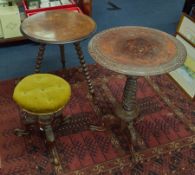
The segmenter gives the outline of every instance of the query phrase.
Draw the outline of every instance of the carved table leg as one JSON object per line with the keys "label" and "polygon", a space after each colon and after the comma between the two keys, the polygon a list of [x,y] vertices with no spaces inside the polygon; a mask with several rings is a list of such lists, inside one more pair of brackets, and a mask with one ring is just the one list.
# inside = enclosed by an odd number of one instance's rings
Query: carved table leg
{"label": "carved table leg", "polygon": [[139,116],[139,110],[136,101],[137,81],[137,77],[132,77],[128,76],[126,82],[123,94],[123,98],[122,103],[117,105],[115,111],[115,115],[116,116],[107,114],[102,116],[102,125],[100,126],[94,126],[92,125],[90,129],[92,130],[99,131],[103,131],[109,129],[115,128],[119,128],[121,131],[125,133],[126,137],[130,138],[129,139],[129,150],[131,151],[133,160],[135,160],[134,154],[136,153],[134,147],[135,145],[142,149],[146,147],[145,146],[143,142],[139,137],[139,136],[134,127],[134,122],[136,122]]}
{"label": "carved table leg", "polygon": [[89,91],[92,96],[94,96],[94,90],[91,79],[89,74],[88,69],[85,62],[84,57],[82,50],[80,46],[80,44],[81,43],[77,42],[75,43],[74,44],[75,48],[80,61],[80,62],[82,69],[83,72],[88,85]]}
{"label": "carved table leg", "polygon": [[43,59],[45,48],[46,45],[44,44],[40,44],[39,50],[38,53],[36,60],[35,71],[35,73],[39,73],[40,71],[41,64]]}
{"label": "carved table leg", "polygon": [[64,45],[60,44],[59,46],[61,59],[62,66],[63,72],[63,76],[65,76],[66,65],[65,58]]}
{"label": "carved table leg", "polygon": [[116,115],[124,121],[128,123],[127,124],[131,139],[131,141],[133,144],[137,143],[137,134],[133,125],[135,120],[138,118],[139,112],[138,107],[136,101],[136,97],[137,81],[137,77],[132,77],[128,76],[126,82],[123,95],[123,99],[122,104],[119,104],[116,109]]}
{"label": "carved table leg", "polygon": [[127,77],[127,78],[123,94],[123,99],[122,104],[118,105],[116,110],[117,116],[124,120],[128,122],[133,121],[139,115],[138,108],[136,102],[136,95],[137,81],[137,77]]}

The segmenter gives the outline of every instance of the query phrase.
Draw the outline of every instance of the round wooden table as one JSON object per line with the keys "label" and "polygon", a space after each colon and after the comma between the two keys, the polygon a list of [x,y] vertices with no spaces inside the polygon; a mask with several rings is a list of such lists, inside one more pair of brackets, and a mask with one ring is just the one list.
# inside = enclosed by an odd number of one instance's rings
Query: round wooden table
{"label": "round wooden table", "polygon": [[184,62],[186,57],[186,50],[182,43],[172,36],[164,32],[154,29],[143,27],[131,26],[126,26],[122,27],[118,27],[109,29],[104,31],[97,34],[90,40],[88,48],[89,48],[89,52],[92,57],[96,62],[105,67],[116,72],[127,75],[127,78],[124,90],[122,103],[116,107],[116,116],[126,123],[128,128],[130,132],[131,140],[133,143],[137,142],[136,138],[137,134],[134,128],[134,122],[137,118],[139,114],[139,110],[136,101],[136,92],[137,78],[140,76],[149,76],[162,74],[167,73],[176,69],[181,66]]}
{"label": "round wooden table", "polygon": [[33,41],[40,43],[40,46],[36,60],[35,73],[40,72],[40,67],[42,62],[46,44],[56,44],[60,46],[61,60],[63,68],[65,70],[65,63],[64,44],[73,43],[75,47],[77,53],[86,79],[87,80],[90,93],[93,94],[94,92],[93,88],[88,71],[80,45],[80,41],[81,41],[87,38],[95,31],[96,27],[96,23],[91,18],[84,14],[66,10],[53,10],[51,11],[41,12],[31,16],[25,19],[21,25],[21,31],[24,36]]}

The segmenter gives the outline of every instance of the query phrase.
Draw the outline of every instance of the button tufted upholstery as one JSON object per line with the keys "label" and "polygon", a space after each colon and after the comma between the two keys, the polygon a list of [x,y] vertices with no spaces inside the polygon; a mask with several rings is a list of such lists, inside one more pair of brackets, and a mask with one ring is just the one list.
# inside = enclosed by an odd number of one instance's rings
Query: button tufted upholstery
{"label": "button tufted upholstery", "polygon": [[67,82],[63,79],[55,75],[51,74],[34,74],[26,77],[19,82],[15,88],[13,95],[13,98],[18,105],[22,108],[35,113],[47,113],[54,112],[59,109],[63,107],[68,101],[70,97],[71,93],[71,89],[69,83]]}

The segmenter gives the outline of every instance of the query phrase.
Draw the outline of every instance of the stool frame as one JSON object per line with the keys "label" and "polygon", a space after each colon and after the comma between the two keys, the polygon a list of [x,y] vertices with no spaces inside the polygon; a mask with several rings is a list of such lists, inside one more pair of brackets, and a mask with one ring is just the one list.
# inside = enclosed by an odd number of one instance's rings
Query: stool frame
{"label": "stool frame", "polygon": [[15,135],[20,136],[30,136],[34,127],[39,128],[39,130],[44,132],[46,140],[46,142],[49,148],[50,153],[52,156],[54,165],[60,167],[60,160],[57,152],[55,146],[55,138],[52,126],[54,123],[58,125],[62,123],[63,123],[64,118],[62,113],[63,111],[64,105],[63,107],[53,112],[47,113],[37,113],[31,112],[27,110],[23,109],[20,110],[20,116],[23,126],[24,124],[24,129],[18,129],[20,128],[15,129]]}

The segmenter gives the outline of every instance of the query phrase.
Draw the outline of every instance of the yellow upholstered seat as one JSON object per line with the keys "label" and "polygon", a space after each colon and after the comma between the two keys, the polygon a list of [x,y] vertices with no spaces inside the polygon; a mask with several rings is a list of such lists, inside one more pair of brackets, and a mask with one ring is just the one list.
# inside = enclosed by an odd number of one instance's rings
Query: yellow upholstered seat
{"label": "yellow upholstered seat", "polygon": [[13,98],[18,105],[22,108],[28,111],[35,113],[51,113],[56,111],[65,106],[69,99],[71,94],[71,89],[69,83],[63,79],[55,75],[51,74],[33,74],[26,77],[19,82],[15,88],[13,95]]}

